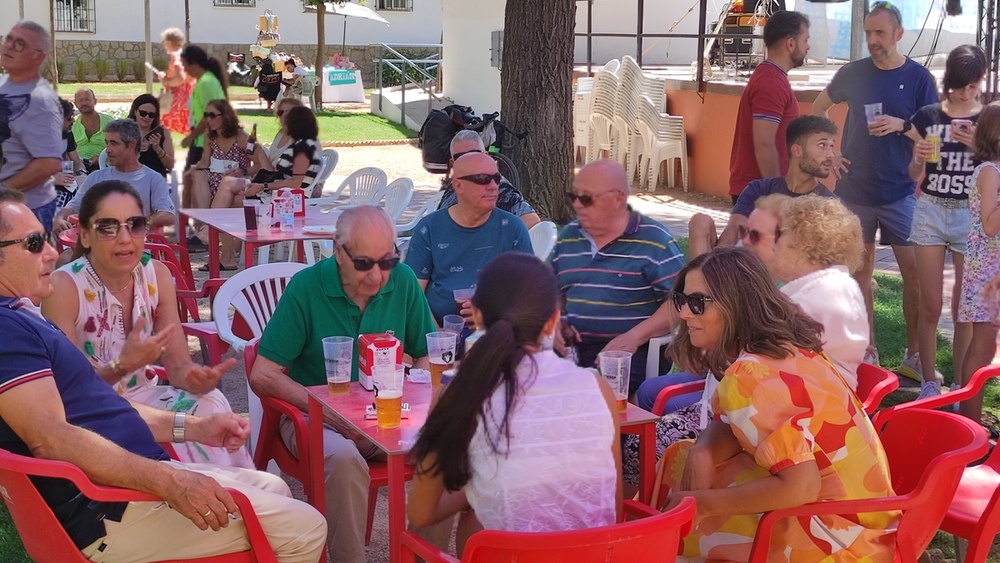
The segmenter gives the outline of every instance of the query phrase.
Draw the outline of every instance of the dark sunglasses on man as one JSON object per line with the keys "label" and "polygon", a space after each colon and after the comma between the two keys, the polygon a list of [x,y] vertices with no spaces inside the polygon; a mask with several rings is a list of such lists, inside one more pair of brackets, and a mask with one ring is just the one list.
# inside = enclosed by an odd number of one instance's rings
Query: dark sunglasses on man
{"label": "dark sunglasses on man", "polygon": [[769,236],[776,241],[780,235],[780,230],[776,228],[774,233],[772,235],[768,235],[757,230],[750,229],[745,226],[739,226],[739,236],[741,240],[747,238],[751,245],[757,245],[763,239]]}
{"label": "dark sunglasses on man", "polygon": [[610,190],[593,195],[587,194],[577,194],[573,192],[566,192],[565,196],[566,196],[568,202],[571,206],[578,200],[583,207],[591,207],[599,196],[612,192]]}
{"label": "dark sunglasses on man", "polygon": [[144,216],[136,216],[126,219],[124,223],[112,218],[102,218],[94,220],[93,227],[98,239],[105,240],[111,240],[117,237],[123,224],[132,238],[142,238],[147,234],[148,224],[148,219]]}
{"label": "dark sunglasses on man", "polygon": [[493,174],[474,174],[456,178],[456,179],[474,183],[478,185],[486,186],[492,183],[499,185],[503,177],[500,173],[495,173]]}
{"label": "dark sunglasses on man", "polygon": [[20,239],[0,241],[0,248],[5,248],[16,244],[23,243],[26,250],[33,254],[37,254],[42,252],[47,241],[45,233],[37,232]]}
{"label": "dark sunglasses on man", "polygon": [[391,271],[400,261],[398,247],[394,248],[396,256],[376,260],[369,258],[357,258],[352,255],[345,245],[339,245],[351,261],[357,271],[366,272],[372,270],[377,265],[381,271]]}
{"label": "dark sunglasses on man", "polygon": [[705,310],[705,304],[714,301],[711,297],[701,293],[693,293],[688,295],[674,290],[671,294],[672,301],[677,311],[680,312],[685,304],[687,305],[692,314],[697,315],[703,314]]}

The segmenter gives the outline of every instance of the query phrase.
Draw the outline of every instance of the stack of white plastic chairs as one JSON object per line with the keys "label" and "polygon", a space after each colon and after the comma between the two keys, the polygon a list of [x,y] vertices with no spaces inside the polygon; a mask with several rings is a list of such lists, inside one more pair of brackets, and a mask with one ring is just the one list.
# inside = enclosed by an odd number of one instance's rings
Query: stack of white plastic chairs
{"label": "stack of white plastic chairs", "polygon": [[638,106],[640,94],[644,86],[645,78],[641,68],[633,57],[625,55],[622,59],[621,64],[619,88],[615,108],[615,123],[619,132],[620,144],[618,148],[618,159],[625,169],[629,179],[634,178],[638,166],[638,158],[642,150],[643,143],[638,130]]}
{"label": "stack of white plastic chairs", "polygon": [[676,158],[680,160],[683,186],[686,192],[688,188],[687,149],[683,117],[669,115],[660,111],[648,97],[640,96],[638,127],[643,141],[643,152],[640,164],[640,187],[652,191],[656,189],[661,163],[668,160],[668,186],[673,187],[675,183]]}
{"label": "stack of white plastic chairs", "polygon": [[592,92],[594,79],[590,77],[579,77],[574,86],[574,101],[573,112],[574,134],[574,157],[578,149],[582,150],[582,162],[588,162],[589,138],[589,117],[591,112]]}
{"label": "stack of white plastic chairs", "polygon": [[594,77],[589,122],[587,160],[591,161],[602,158],[602,154],[606,152],[610,158],[618,159],[617,149],[619,144],[617,138],[617,128],[614,121],[616,100],[619,87],[619,81],[616,75],[603,69],[599,69]]}

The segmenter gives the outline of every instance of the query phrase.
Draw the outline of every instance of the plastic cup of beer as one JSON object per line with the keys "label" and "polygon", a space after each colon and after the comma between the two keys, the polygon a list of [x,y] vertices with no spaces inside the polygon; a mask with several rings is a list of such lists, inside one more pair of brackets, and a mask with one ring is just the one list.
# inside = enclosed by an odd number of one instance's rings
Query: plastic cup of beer
{"label": "plastic cup of beer", "polygon": [[354,341],[353,337],[335,336],[322,338],[326,374],[329,393],[334,394],[344,394],[349,393],[354,352]]}
{"label": "plastic cup of beer", "polygon": [[882,103],[875,103],[865,104],[864,108],[865,108],[866,121],[869,126],[874,124],[877,118],[883,114]]}
{"label": "plastic cup of beer", "polygon": [[457,289],[453,291],[453,295],[456,302],[461,307],[466,301],[471,300],[475,292],[475,286],[470,287],[462,289]]}
{"label": "plastic cup of beer", "polygon": [[465,319],[460,315],[445,315],[443,318],[443,331],[452,332],[460,336],[465,326]]}
{"label": "plastic cup of beer", "polygon": [[927,156],[926,161],[928,163],[939,163],[941,159],[941,139],[940,135],[926,135],[925,140],[931,143],[931,153]]}
{"label": "plastic cup of beer", "polygon": [[627,409],[632,353],[618,350],[599,352],[600,373],[608,382],[614,391],[619,412],[623,412]]}
{"label": "plastic cup of beer", "polygon": [[452,332],[433,332],[426,335],[431,372],[431,382],[433,388],[439,388],[441,385],[442,376],[445,370],[451,369],[454,365],[457,340],[457,335]]}
{"label": "plastic cup of beer", "polygon": [[375,391],[375,403],[377,423],[380,428],[394,428],[400,426],[401,418],[402,396],[404,376],[404,367],[401,363],[393,365],[377,365],[373,367],[373,375]]}

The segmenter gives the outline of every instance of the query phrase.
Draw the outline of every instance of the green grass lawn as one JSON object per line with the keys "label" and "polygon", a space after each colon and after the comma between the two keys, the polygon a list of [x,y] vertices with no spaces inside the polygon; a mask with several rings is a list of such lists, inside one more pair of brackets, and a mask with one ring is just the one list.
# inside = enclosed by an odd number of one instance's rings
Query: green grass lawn
{"label": "green grass lawn", "polygon": [[[87,87],[94,91],[95,95],[100,103],[102,97],[121,97],[134,98],[141,94],[146,93],[145,82],[89,82],[83,83],[69,82],[59,84],[57,90],[60,96],[71,100],[78,89],[82,87]],[[236,86],[230,85],[229,90],[230,95],[241,94],[248,94],[256,97],[256,90],[248,86]],[[161,88],[160,84],[154,80],[152,94],[158,94]]]}
{"label": "green grass lawn", "polygon": [[[364,113],[322,110],[316,114],[320,132],[319,137],[322,142],[347,142],[377,140],[381,141],[414,138],[416,133],[398,124],[375,115]],[[273,139],[278,129],[277,121],[271,113],[261,110],[242,110],[238,112],[242,126],[249,131],[255,122],[258,126],[258,138],[261,142],[268,143]]]}

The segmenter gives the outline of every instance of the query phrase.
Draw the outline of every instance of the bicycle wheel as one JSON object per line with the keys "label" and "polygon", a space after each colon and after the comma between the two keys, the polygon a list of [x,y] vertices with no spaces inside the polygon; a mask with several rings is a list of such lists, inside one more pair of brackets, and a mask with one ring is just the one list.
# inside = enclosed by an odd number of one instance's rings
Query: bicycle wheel
{"label": "bicycle wheel", "polygon": [[520,178],[518,170],[510,158],[500,153],[488,153],[495,161],[497,165],[498,171],[505,179],[513,185],[516,190],[520,191]]}

